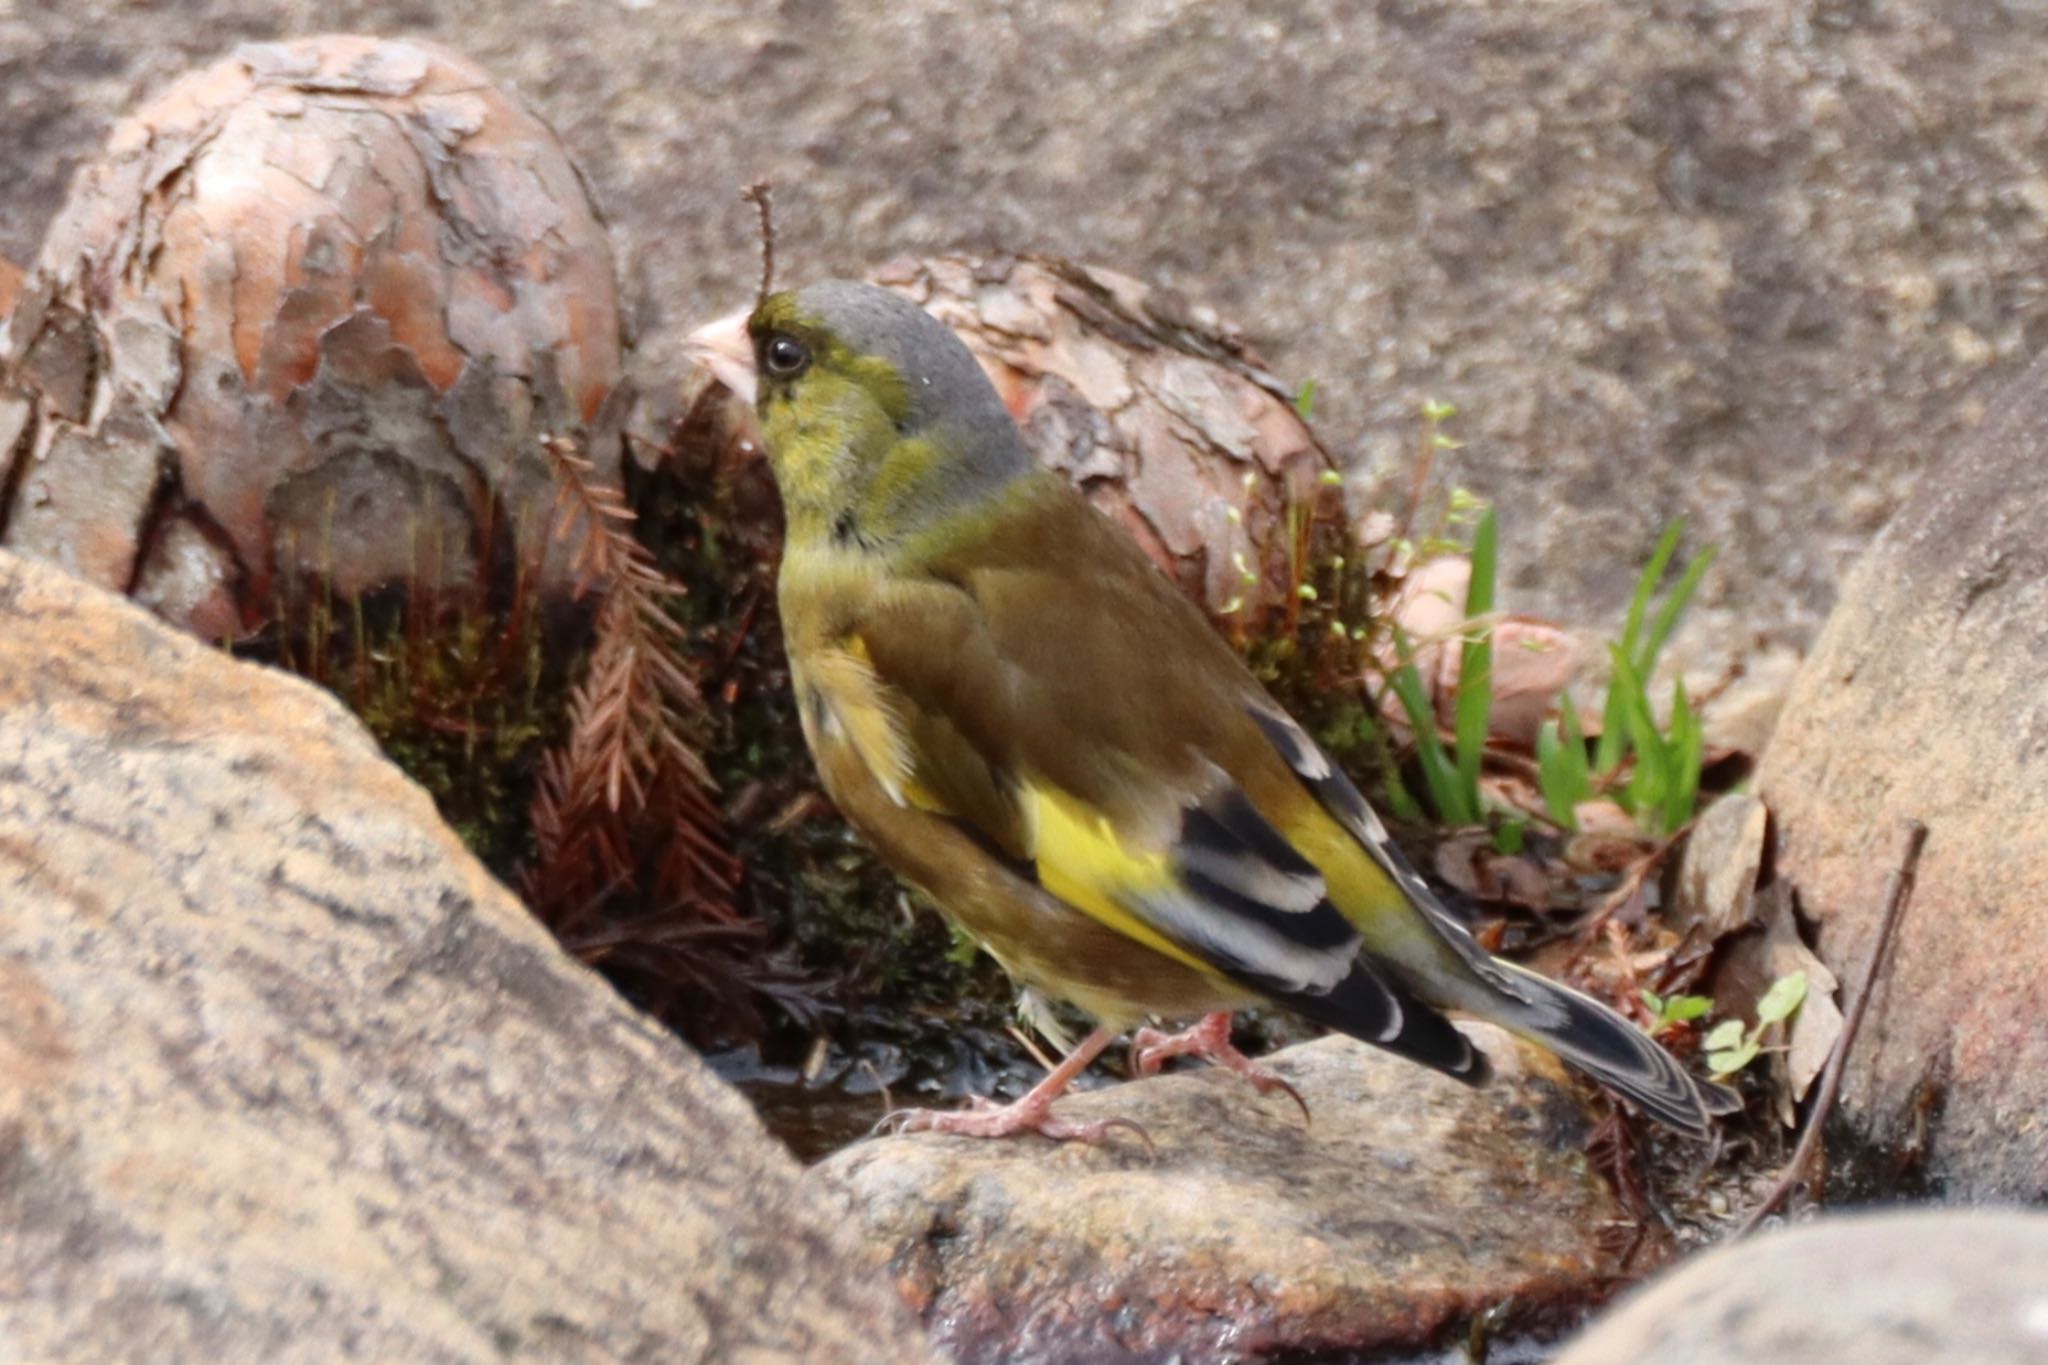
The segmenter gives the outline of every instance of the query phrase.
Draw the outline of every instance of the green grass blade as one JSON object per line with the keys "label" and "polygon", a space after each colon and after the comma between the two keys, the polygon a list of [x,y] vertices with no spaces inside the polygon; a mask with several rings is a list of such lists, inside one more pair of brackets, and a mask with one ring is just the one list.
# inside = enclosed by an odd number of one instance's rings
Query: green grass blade
{"label": "green grass blade", "polygon": [[1619,644],[1610,647],[1613,669],[1609,698],[1619,698],[1620,717],[1634,754],[1634,767],[1627,785],[1617,793],[1621,804],[1633,814],[1661,813],[1662,797],[1669,780],[1669,757],[1663,737],[1658,733],[1642,681]]}
{"label": "green grass blade", "polygon": [[1609,690],[1602,716],[1602,730],[1595,747],[1592,767],[1595,773],[1603,778],[1616,771],[1627,752],[1627,734],[1625,702],[1619,693],[1619,682],[1610,678]]}
{"label": "green grass blade", "polygon": [[[1675,553],[1683,532],[1683,517],[1673,519],[1666,527],[1655,550],[1639,575],[1628,607],[1620,648],[1630,661],[1638,661],[1644,623],[1655,591]],[[1617,684],[1612,681],[1603,714],[1602,730],[1595,752],[1594,771],[1604,778],[1617,770],[1628,751],[1627,700],[1618,694]]]}
{"label": "green grass blade", "polygon": [[1384,793],[1387,811],[1398,820],[1413,825],[1426,824],[1426,812],[1402,780],[1397,770],[1390,765],[1386,770]]}
{"label": "green grass blade", "polygon": [[1560,721],[1545,723],[1538,735],[1539,778],[1546,808],[1561,827],[1577,832],[1576,806],[1594,797],[1594,785],[1581,721],[1569,693],[1560,696]]}
{"label": "green grass blade", "polygon": [[1659,609],[1648,636],[1633,659],[1639,674],[1646,677],[1651,673],[1657,658],[1680,616],[1696,591],[1705,573],[1714,560],[1718,547],[1709,545],[1687,565],[1677,584]]}
{"label": "green grass blade", "polygon": [[1665,794],[1662,832],[1668,835],[1675,832],[1691,819],[1697,802],[1704,748],[1703,723],[1692,707],[1682,681],[1674,681],[1673,707],[1671,729],[1672,768],[1671,783]]}
{"label": "green grass blade", "polygon": [[[1650,602],[1676,550],[1683,531],[1683,518],[1675,518],[1666,528],[1655,550],[1639,576],[1630,600],[1619,650],[1631,663],[1639,657],[1639,647]],[[1628,702],[1617,678],[1611,680],[1593,765],[1594,771],[1603,778],[1615,772],[1626,756],[1629,748]]]}
{"label": "green grass blade", "polygon": [[1571,696],[1567,691],[1560,698],[1562,756],[1565,772],[1569,779],[1568,791],[1574,804],[1592,799],[1594,788],[1581,721]]}
{"label": "green grass blade", "polygon": [[1491,623],[1477,627],[1472,624],[1490,616],[1494,609],[1497,560],[1497,529],[1494,509],[1489,505],[1477,523],[1471,553],[1471,571],[1465,605],[1466,630],[1474,633],[1463,643],[1455,717],[1458,778],[1472,809],[1478,810],[1478,781],[1488,729],[1492,696],[1493,631]]}
{"label": "green grass blade", "polygon": [[1478,822],[1476,806],[1467,802],[1457,768],[1437,735],[1436,718],[1412,658],[1412,650],[1404,632],[1396,630],[1396,643],[1401,663],[1388,680],[1408,719],[1415,738],[1418,760],[1433,804],[1442,820],[1451,825],[1466,825]]}
{"label": "green grass blade", "polygon": [[1668,524],[1652,556],[1640,574],[1629,605],[1621,644],[1631,661],[1638,657],[1637,648],[1648,606],[1677,548],[1684,529],[1684,518],[1678,517]]}
{"label": "green grass blade", "polygon": [[1545,721],[1539,732],[1537,746],[1540,785],[1546,809],[1555,823],[1567,831],[1578,832],[1571,775],[1556,721]]}

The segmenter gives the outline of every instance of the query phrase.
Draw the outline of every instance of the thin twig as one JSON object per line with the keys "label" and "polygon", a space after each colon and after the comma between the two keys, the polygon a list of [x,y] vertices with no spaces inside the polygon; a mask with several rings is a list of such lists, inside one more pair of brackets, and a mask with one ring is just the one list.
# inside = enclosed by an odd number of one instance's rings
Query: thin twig
{"label": "thin twig", "polygon": [[1821,1135],[1839,1091],[1849,1051],[1858,1034],[1877,983],[1879,969],[1910,900],[1928,830],[1923,822],[1910,818],[1904,823],[1900,861],[1889,879],[1884,914],[1854,1002],[1830,1056],[1807,1126],[1777,1183],[1731,1237],[1742,1238],[1755,1230],[1804,1181],[1804,1174],[1820,1147]]}
{"label": "thin twig", "polygon": [[1433,429],[1426,427],[1424,439],[1411,474],[1410,495],[1394,537],[1395,542],[1409,541],[1420,512],[1429,477],[1433,467],[1436,449]]}
{"label": "thin twig", "polygon": [[772,293],[775,260],[774,256],[775,240],[771,206],[771,183],[764,179],[748,185],[742,192],[742,199],[754,205],[758,213],[762,243],[762,273],[756,304],[757,309]]}

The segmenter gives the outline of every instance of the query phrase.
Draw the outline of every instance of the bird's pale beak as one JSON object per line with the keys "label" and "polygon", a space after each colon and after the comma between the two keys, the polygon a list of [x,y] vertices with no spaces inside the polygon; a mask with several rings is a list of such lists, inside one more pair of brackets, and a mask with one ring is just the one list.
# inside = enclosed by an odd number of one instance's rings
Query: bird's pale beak
{"label": "bird's pale beak", "polygon": [[748,312],[740,311],[701,327],[689,335],[685,344],[686,354],[707,368],[717,380],[752,408],[757,398],[757,378],[752,341],[747,329]]}

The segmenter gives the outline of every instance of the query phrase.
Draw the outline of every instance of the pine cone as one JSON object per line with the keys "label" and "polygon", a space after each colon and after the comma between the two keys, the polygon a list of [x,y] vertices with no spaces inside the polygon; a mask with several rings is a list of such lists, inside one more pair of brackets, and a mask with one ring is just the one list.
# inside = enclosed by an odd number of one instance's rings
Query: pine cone
{"label": "pine cone", "polygon": [[571,591],[573,547],[553,543],[551,469],[540,438],[569,437],[616,484],[623,390],[614,262],[605,230],[553,132],[470,62],[424,43],[341,36],[250,46],[179,81],[115,129],[101,158],[80,172],[0,339],[0,371],[33,400],[33,431],[13,454],[0,447],[0,542],[132,593],[171,620],[211,639],[245,636],[267,620],[282,576],[313,576],[343,599],[395,582],[481,597],[506,562],[549,597]]}

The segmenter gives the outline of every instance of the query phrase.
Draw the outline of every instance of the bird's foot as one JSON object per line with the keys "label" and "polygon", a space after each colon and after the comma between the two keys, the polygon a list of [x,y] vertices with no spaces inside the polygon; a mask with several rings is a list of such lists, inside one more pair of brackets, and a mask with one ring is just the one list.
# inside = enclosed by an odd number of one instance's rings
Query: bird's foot
{"label": "bird's foot", "polygon": [[1119,1117],[1090,1122],[1076,1122],[1054,1116],[1049,1099],[1038,1099],[1034,1092],[1005,1105],[980,1097],[971,1098],[969,1110],[902,1109],[886,1114],[873,1131],[875,1135],[929,1132],[983,1138],[998,1138],[1030,1133],[1061,1142],[1102,1143],[1119,1128],[1132,1134],[1156,1155],[1156,1149],[1145,1129],[1133,1120]]}
{"label": "bird's foot", "polygon": [[1156,1157],[1156,1148],[1143,1128],[1132,1120],[1119,1117],[1083,1124],[1054,1117],[1050,1106],[1115,1036],[1109,1029],[1096,1028],[1061,1063],[1027,1094],[1006,1105],[981,1097],[971,1098],[969,1109],[958,1111],[911,1109],[892,1111],[877,1124],[871,1135],[929,1132],[988,1138],[1034,1133],[1054,1140],[1101,1144],[1113,1130],[1124,1129],[1138,1138]]}
{"label": "bird's foot", "polygon": [[1157,1074],[1169,1058],[1192,1055],[1245,1078],[1259,1094],[1284,1093],[1302,1110],[1305,1124],[1310,1121],[1310,1110],[1297,1090],[1275,1073],[1239,1052],[1230,1041],[1231,1015],[1225,1011],[1208,1014],[1192,1026],[1178,1033],[1167,1033],[1147,1027],[1137,1031],[1132,1038],[1130,1064],[1133,1075],[1148,1076]]}

